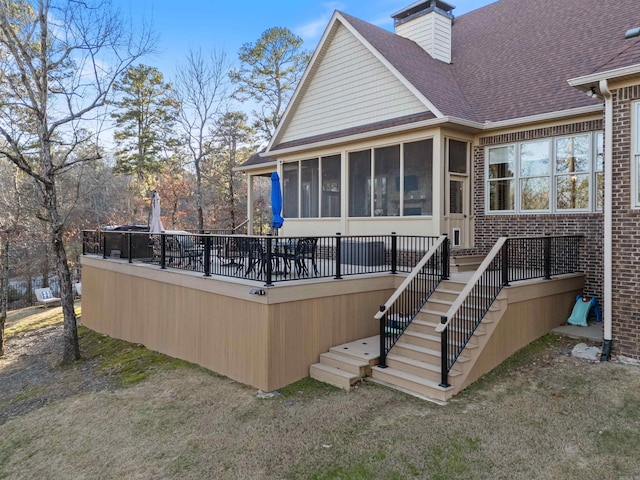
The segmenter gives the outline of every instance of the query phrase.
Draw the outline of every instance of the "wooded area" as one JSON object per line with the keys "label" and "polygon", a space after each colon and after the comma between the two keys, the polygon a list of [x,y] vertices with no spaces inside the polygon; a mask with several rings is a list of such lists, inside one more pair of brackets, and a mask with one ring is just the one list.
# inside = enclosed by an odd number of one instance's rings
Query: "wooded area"
{"label": "wooded area", "polygon": [[[80,2],[69,0],[0,0],[0,356],[3,352],[2,333],[7,312],[18,294],[17,279],[23,279],[29,296],[34,285],[51,285],[62,298],[65,335],[63,362],[71,362],[79,356],[72,284],[80,278],[81,231],[105,225],[148,224],[152,190],[160,192],[165,229],[233,228],[245,221],[247,209],[245,177],[234,169],[267,143],[311,55],[301,49],[302,40],[285,28],[269,28],[256,43],[243,44],[236,64],[224,51],[186,51],[174,72],[163,72],[141,61],[156,48],[157,36],[148,25],[130,26],[103,0]],[[269,183],[258,184],[253,209],[264,226],[269,223]],[[250,115],[243,112],[243,101],[254,108]]]}

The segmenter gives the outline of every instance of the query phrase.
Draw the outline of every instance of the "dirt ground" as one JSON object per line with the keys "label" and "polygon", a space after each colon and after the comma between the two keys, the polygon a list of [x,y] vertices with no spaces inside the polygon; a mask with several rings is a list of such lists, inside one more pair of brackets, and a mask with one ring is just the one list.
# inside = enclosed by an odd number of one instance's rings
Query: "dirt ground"
{"label": "dirt ground", "polygon": [[102,372],[97,361],[85,361],[63,369],[58,366],[60,325],[16,335],[7,341],[7,355],[0,360],[0,479],[134,479],[169,478],[194,479],[387,479],[422,478],[573,479],[640,479],[640,367],[615,362],[593,363],[569,356],[576,341],[560,337],[547,337],[516,356],[442,407],[366,382],[349,393],[308,380],[292,385],[270,398],[258,398],[254,389],[191,365],[154,374],[126,389]]}

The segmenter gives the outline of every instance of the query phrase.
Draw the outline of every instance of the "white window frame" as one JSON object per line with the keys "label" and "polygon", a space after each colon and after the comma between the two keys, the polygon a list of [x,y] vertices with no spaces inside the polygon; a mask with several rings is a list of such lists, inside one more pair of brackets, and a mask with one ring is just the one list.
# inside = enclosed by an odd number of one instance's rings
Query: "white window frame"
{"label": "white window frame", "polygon": [[[598,131],[589,131],[569,135],[546,137],[509,143],[490,145],[485,147],[484,163],[485,175],[484,179],[485,191],[484,211],[485,215],[510,215],[569,214],[601,212],[602,208],[597,206],[597,173],[602,171],[596,169],[597,161],[597,136],[602,133]],[[557,152],[556,141],[560,139],[581,136],[590,135],[589,150],[589,171],[583,173],[588,173],[590,183],[588,208],[572,209],[558,209],[557,204],[557,189],[556,178],[564,174],[557,174],[556,156]],[[521,170],[521,151],[522,145],[539,141],[550,141],[550,161],[548,178],[550,183],[549,188],[549,208],[544,210],[523,210],[521,203],[521,179],[543,177],[534,175],[530,177],[523,176]],[[493,179],[489,179],[489,150],[501,147],[515,146],[515,160],[513,181],[515,182],[514,203],[514,210],[490,210],[490,184]],[[636,165],[632,165],[634,173],[634,182],[632,187],[636,189],[633,197],[637,203],[634,208],[640,208],[640,201],[637,197],[640,192],[640,187],[636,180],[640,180],[635,172],[640,169],[640,137],[640,125],[638,121],[640,117],[640,101],[638,101],[633,109],[636,121],[631,124],[636,127],[632,134],[636,141],[633,148],[635,148],[633,158],[637,158]]]}
{"label": "white window frame", "polygon": [[632,194],[631,201],[631,208],[636,209],[640,209],[640,188],[638,184],[640,180],[640,105],[640,101],[631,102],[631,129],[630,133],[631,139],[631,150],[630,155],[632,179],[631,190]]}

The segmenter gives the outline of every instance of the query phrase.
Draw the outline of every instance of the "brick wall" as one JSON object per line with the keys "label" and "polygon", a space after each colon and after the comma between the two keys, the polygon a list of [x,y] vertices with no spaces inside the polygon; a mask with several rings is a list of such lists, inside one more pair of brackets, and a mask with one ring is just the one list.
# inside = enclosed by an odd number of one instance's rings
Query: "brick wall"
{"label": "brick wall", "polygon": [[612,238],[612,327],[614,352],[640,360],[640,296],[638,292],[640,272],[640,210],[632,209],[631,186],[631,102],[640,99],[640,85],[613,91],[613,157],[612,162],[614,185],[612,208],[613,233]]}
{"label": "brick wall", "polygon": [[586,295],[595,296],[602,301],[603,285],[603,213],[549,214],[497,214],[485,215],[485,146],[496,145],[534,139],[566,135],[577,133],[602,130],[603,126],[602,120],[598,120],[553,127],[536,129],[480,138],[479,146],[474,148],[474,194],[473,205],[475,220],[475,246],[479,253],[486,254],[500,236],[515,235],[541,235],[545,234],[558,235],[585,235],[581,244],[581,268],[587,275],[585,290]]}

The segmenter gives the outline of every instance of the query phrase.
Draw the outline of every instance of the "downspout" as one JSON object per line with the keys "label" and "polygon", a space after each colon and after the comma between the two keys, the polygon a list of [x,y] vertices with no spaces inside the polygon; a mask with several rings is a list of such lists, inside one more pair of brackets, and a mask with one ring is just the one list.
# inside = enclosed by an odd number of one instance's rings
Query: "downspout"
{"label": "downspout", "polygon": [[608,81],[604,79],[599,81],[599,89],[605,101],[604,130],[605,157],[604,166],[604,303],[603,319],[604,317],[603,346],[600,361],[607,361],[611,359],[612,331],[612,222],[613,168],[612,164],[613,140],[613,104],[612,95],[608,85]]}

